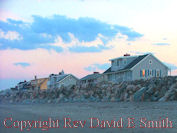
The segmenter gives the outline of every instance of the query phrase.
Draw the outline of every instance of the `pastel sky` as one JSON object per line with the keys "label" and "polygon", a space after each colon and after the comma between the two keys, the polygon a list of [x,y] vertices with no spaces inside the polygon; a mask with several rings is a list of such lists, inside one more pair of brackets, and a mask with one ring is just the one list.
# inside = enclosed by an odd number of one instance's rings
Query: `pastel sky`
{"label": "pastel sky", "polygon": [[104,72],[110,65],[109,59],[119,57],[126,53],[130,53],[132,55],[138,55],[146,53],[153,53],[155,56],[172,69],[172,75],[177,75],[177,19],[176,14],[177,10],[176,6],[177,2],[176,0],[97,0],[0,0],[0,89],[4,89],[12,87],[20,81],[33,79],[35,74],[38,77],[48,77],[49,74],[53,73],[57,73],[63,69],[67,73],[71,73],[79,78],[80,78],[95,71]]}

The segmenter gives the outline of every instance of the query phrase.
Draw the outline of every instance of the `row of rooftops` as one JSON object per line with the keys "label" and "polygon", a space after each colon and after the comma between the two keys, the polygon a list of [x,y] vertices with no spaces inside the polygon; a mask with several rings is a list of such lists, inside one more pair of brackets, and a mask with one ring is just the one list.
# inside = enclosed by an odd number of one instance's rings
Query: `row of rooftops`
{"label": "row of rooftops", "polygon": [[[110,59],[110,61],[119,60],[120,59],[135,58],[132,62],[128,64],[124,67],[121,69],[120,69],[117,71],[116,72],[129,70],[133,67],[139,62],[147,56],[150,54],[141,55],[137,56],[130,56],[130,54],[124,54],[124,56],[116,58]],[[93,72],[95,73],[86,76],[80,79],[81,80],[87,80],[96,78],[100,76],[101,76],[101,74],[97,72]],[[103,74],[114,72],[116,71],[112,71],[110,66],[106,71],[103,72]]]}
{"label": "row of rooftops", "polygon": [[[136,57],[132,62],[128,64],[123,68],[118,70],[118,71],[122,71],[129,70],[132,68],[143,59],[150,54],[144,54],[146,55],[134,56],[129,56],[130,57]],[[111,71],[111,67],[107,69],[104,73],[114,72],[116,71]],[[120,58],[116,58],[114,59],[111,60],[120,59],[122,58]],[[126,59],[128,56],[125,57]]]}
{"label": "row of rooftops", "polygon": [[[118,72],[130,70],[132,68],[138,63],[142,60],[149,55],[153,55],[150,53],[146,54],[137,56],[130,56],[130,54],[124,54],[124,56],[116,58],[110,59],[110,61],[118,60],[122,59],[126,59],[130,58],[134,59],[129,63],[127,64],[122,68],[116,71],[113,71],[110,66],[105,72],[104,70],[103,74],[115,72]],[[51,74],[50,73],[49,78],[53,77],[55,78],[56,76],[57,80],[58,81],[59,81],[65,78],[67,76],[71,74],[65,74],[63,70],[60,72],[58,73],[60,74]],[[97,78],[102,75],[98,72],[93,72],[93,74],[90,74],[80,79],[81,81],[84,80],[96,79]],[[36,76],[34,80],[38,79],[37,78]]]}
{"label": "row of rooftops", "polygon": [[[109,60],[111,61],[120,59],[127,58],[138,57],[134,60],[124,68],[122,69],[121,68],[121,72],[123,70],[125,70],[129,69],[135,65],[145,57],[149,54],[138,56],[130,56],[130,54],[124,54],[124,56],[112,59]],[[70,74],[65,74],[63,70],[60,72],[58,73],[60,74],[51,74],[50,73],[49,78],[52,77],[57,77],[57,81],[59,81],[66,77],[66,76]],[[93,74],[90,74],[80,79],[81,80],[87,80],[96,78],[100,76],[101,74],[98,72],[93,72]],[[111,67],[109,68],[104,72],[103,71],[103,75],[105,73],[113,72],[111,70]],[[35,82],[33,81],[38,80],[36,75],[33,80],[30,81]],[[23,82],[18,83],[21,84],[25,82],[26,82],[26,80]],[[40,79],[42,79],[41,77]]]}

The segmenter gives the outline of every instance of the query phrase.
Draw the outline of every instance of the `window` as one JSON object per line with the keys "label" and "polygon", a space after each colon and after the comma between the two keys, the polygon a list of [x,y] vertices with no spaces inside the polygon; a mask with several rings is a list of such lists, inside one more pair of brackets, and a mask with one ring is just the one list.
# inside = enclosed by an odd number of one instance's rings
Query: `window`
{"label": "window", "polygon": [[114,60],[112,60],[112,65],[114,65]]}
{"label": "window", "polygon": [[149,71],[149,76],[151,76],[152,78],[153,74],[151,68]]}
{"label": "window", "polygon": [[145,77],[145,69],[141,69],[143,70],[140,70],[140,77]]}
{"label": "window", "polygon": [[152,60],[149,60],[149,64],[152,64]]}
{"label": "window", "polygon": [[127,60],[125,58],[124,60],[124,65],[128,64],[127,63]]}
{"label": "window", "polygon": [[112,79],[112,75],[110,73],[108,76],[108,80],[111,81]]}
{"label": "window", "polygon": [[114,73],[112,76],[112,80],[115,81],[116,77],[116,75]]}
{"label": "window", "polygon": [[143,68],[142,72],[142,76],[145,77],[145,70]]}
{"label": "window", "polygon": [[160,69],[156,70],[156,77],[160,77],[160,70],[158,70]]}
{"label": "window", "polygon": [[117,60],[117,66],[121,65],[119,64],[119,60]]}

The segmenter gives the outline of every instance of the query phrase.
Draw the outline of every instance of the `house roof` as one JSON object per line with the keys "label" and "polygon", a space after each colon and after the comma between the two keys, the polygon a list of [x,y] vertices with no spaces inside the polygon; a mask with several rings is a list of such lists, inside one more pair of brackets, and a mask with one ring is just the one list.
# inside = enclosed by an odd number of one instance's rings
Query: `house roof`
{"label": "house roof", "polygon": [[119,59],[126,59],[134,57],[139,57],[137,56],[123,56],[115,58],[108,60],[111,61]]}
{"label": "house roof", "polygon": [[129,70],[135,66],[137,64],[143,59],[150,54],[147,54],[143,55],[137,56],[137,58],[136,58],[130,63],[122,69],[121,69],[117,71],[111,71],[111,67],[106,70],[103,74],[113,72],[119,72]]}
{"label": "house roof", "polygon": [[96,74],[91,74],[84,77],[79,80],[87,80],[99,78],[99,77],[102,75],[98,73]]}
{"label": "house roof", "polygon": [[63,75],[59,75],[57,78],[57,82],[59,82],[65,78],[65,77],[69,76],[69,74],[65,74]]}
{"label": "house roof", "polygon": [[71,74],[50,74],[50,76],[48,77],[52,78],[52,77],[56,78],[56,82],[60,82],[66,78],[66,77],[71,76],[76,79],[78,80],[78,78]]}

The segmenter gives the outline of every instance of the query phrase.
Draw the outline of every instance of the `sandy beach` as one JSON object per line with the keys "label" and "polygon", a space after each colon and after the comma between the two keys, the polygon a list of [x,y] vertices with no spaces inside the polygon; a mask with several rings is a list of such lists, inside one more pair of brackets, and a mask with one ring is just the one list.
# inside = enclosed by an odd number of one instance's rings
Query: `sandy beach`
{"label": "sandy beach", "polygon": [[[109,103],[111,102],[104,103],[99,102],[95,103],[71,103],[49,104],[38,104],[24,105],[16,104],[18,105],[6,104],[0,104],[0,118],[1,122],[0,127],[0,133],[7,133],[30,132],[34,133],[45,132],[56,133],[60,132],[77,133],[90,132],[94,133],[98,132],[113,133],[113,132],[117,133],[119,132],[124,133],[146,133],[150,132],[163,133],[177,133],[177,102],[123,102],[119,102]],[[28,123],[33,121],[42,121],[40,122],[48,121],[48,125],[44,127],[37,123],[34,129],[35,125],[33,122],[31,129]],[[49,121],[53,121],[57,122],[58,119],[58,128],[55,122],[55,129],[50,127],[54,127],[53,123],[49,126]],[[156,122],[158,121],[158,127],[155,127],[157,123]],[[172,124],[172,129],[170,126],[170,121]],[[151,121],[149,125],[148,121]],[[154,128],[152,122],[154,122]],[[168,120],[168,126],[167,123],[167,118]],[[160,121],[161,125],[159,125]],[[151,128],[147,127],[151,126]],[[44,123],[41,124],[44,125]]]}

